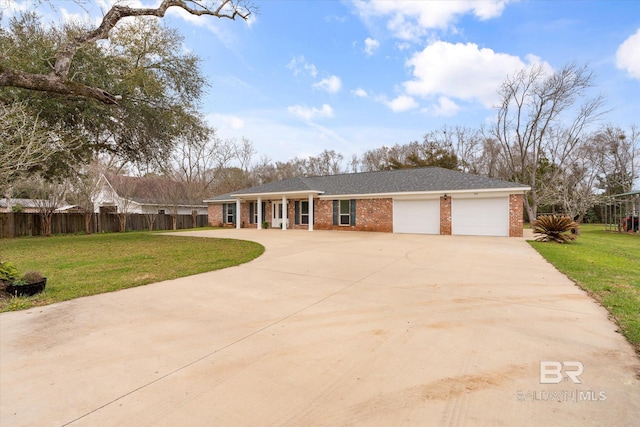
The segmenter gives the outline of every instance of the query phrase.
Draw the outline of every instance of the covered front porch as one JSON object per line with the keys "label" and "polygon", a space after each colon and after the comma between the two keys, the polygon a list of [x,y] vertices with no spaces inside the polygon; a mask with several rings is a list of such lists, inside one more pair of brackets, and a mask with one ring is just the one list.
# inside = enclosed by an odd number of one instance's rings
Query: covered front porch
{"label": "covered front porch", "polygon": [[223,225],[232,225],[236,228],[255,228],[259,229],[272,228],[278,228],[285,230],[290,228],[314,230],[315,219],[314,215],[317,202],[318,191],[275,193],[265,194],[243,194],[223,203]]}

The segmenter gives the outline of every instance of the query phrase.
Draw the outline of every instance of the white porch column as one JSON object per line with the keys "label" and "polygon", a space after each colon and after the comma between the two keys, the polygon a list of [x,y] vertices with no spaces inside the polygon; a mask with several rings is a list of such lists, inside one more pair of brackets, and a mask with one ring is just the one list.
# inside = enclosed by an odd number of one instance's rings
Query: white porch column
{"label": "white porch column", "polygon": [[262,229],[262,200],[260,196],[259,196],[257,200],[257,225],[257,229]]}
{"label": "white porch column", "polygon": [[282,230],[286,230],[287,228],[287,203],[286,196],[283,196],[282,199],[282,208],[283,212],[282,217]]}
{"label": "white porch column", "polygon": [[313,222],[314,218],[313,213],[313,196],[311,193],[308,197],[308,210],[309,208],[308,220],[309,224],[308,225],[308,231],[313,231]]}
{"label": "white porch column", "polygon": [[241,227],[241,208],[240,199],[236,199],[236,229],[240,229]]}

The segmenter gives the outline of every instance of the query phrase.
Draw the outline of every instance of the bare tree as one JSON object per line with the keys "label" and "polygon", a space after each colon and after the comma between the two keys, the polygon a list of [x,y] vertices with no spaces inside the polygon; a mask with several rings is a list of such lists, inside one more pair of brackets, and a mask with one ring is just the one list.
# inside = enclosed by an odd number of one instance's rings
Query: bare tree
{"label": "bare tree", "polygon": [[170,216],[172,220],[172,230],[177,230],[177,221],[179,213],[179,209],[180,205],[189,203],[185,199],[185,187],[179,182],[169,179],[160,179],[158,187],[160,198],[167,207],[169,211],[167,212]]}
{"label": "bare tree", "polygon": [[71,179],[70,200],[82,209],[85,223],[85,234],[92,234],[91,220],[94,216],[96,208],[95,200],[98,189],[98,185],[101,177],[105,172],[105,165],[100,163],[97,159],[82,168],[78,175]]}
{"label": "bare tree", "polygon": [[55,212],[66,204],[65,199],[67,193],[68,187],[66,183],[58,182],[53,182],[47,181],[41,177],[31,177],[31,184],[33,187],[35,197],[34,202],[38,211],[38,213],[42,220],[44,228],[43,232],[44,236],[50,236],[52,233],[52,219]]}
{"label": "bare tree", "polygon": [[[239,143],[234,139],[223,140],[215,136],[215,130],[209,128],[210,132],[205,135],[195,136],[181,139],[173,153],[169,162],[161,167],[161,173],[171,181],[180,184],[180,200],[185,203],[195,205],[201,204],[203,200],[217,193],[235,190],[251,184],[251,159],[255,152],[251,141],[245,138]],[[169,201],[176,198],[171,195],[173,190],[167,187],[164,191]],[[231,165],[239,164],[240,168]]]}
{"label": "bare tree", "polygon": [[481,131],[461,126],[449,127],[451,126],[443,126],[440,130],[429,132],[425,135],[425,141],[432,141],[439,147],[452,152],[457,157],[457,168],[465,172],[480,175],[486,174],[483,162],[484,146],[484,138]]}
{"label": "bare tree", "polygon": [[251,185],[255,186],[260,185],[278,180],[277,170],[271,159],[267,155],[262,155],[256,163],[252,165],[250,173],[251,179]]}
{"label": "bare tree", "polygon": [[353,173],[357,173],[361,171],[361,162],[357,154],[353,154],[349,163],[349,167],[348,172]]}
{"label": "bare tree", "polygon": [[0,101],[0,191],[4,193],[12,182],[28,174],[38,170],[43,163],[57,154],[73,148],[77,140],[63,138],[40,121],[37,115],[31,115],[22,103],[14,103],[8,106]]}
{"label": "bare tree", "polygon": [[593,149],[598,154],[599,178],[599,186],[608,195],[623,193],[632,190],[634,180],[640,176],[640,130],[633,124],[627,133],[619,127],[607,125],[591,136]]}
{"label": "bare tree", "polygon": [[588,99],[579,106],[575,105],[594,84],[594,75],[584,67],[579,67],[574,64],[568,64],[555,73],[547,74],[541,65],[522,70],[506,79],[499,90],[501,102],[498,108],[497,119],[492,133],[500,145],[506,168],[503,178],[530,185],[532,189],[529,196],[525,198],[525,206],[530,220],[536,218],[540,198],[539,167],[545,158],[551,160],[560,170],[564,167],[569,155],[578,145],[582,133],[586,126],[599,117],[603,100],[601,96]]}
{"label": "bare tree", "polygon": [[119,228],[121,232],[126,232],[126,224],[128,215],[130,214],[133,207],[134,202],[133,198],[136,191],[138,182],[136,178],[122,175],[115,175],[109,174],[109,180],[117,193],[117,210],[116,214],[119,220]]}
{"label": "bare tree", "polygon": [[120,20],[130,17],[153,16],[163,18],[167,10],[172,7],[177,7],[192,15],[199,16],[205,15],[234,20],[239,17],[244,20],[248,19],[254,9],[251,5],[241,0],[196,1],[186,0],[163,0],[157,8],[136,8],[117,3],[105,14],[100,24],[97,28],[73,36],[60,44],[55,53],[55,60],[48,74],[35,74],[24,70],[12,68],[0,65],[0,86],[6,86],[95,99],[105,104],[116,104],[122,96],[112,94],[100,88],[76,81],[69,74],[72,62],[79,50],[100,40],[108,38],[110,33]]}
{"label": "bare tree", "polygon": [[563,213],[581,223],[585,215],[597,202],[598,197],[595,192],[598,176],[599,153],[591,139],[587,139],[571,152],[562,169],[554,168],[554,179],[548,179],[541,183],[540,199],[541,203],[560,207]]}
{"label": "bare tree", "polygon": [[148,227],[150,231],[153,231],[155,221],[158,215],[158,213],[154,211],[155,212],[146,212],[143,214],[147,223]]}
{"label": "bare tree", "polygon": [[305,175],[310,176],[319,176],[340,174],[346,172],[346,170],[342,164],[345,157],[340,153],[338,153],[334,150],[326,150],[326,149],[317,156],[311,156],[306,159],[305,164]]}
{"label": "bare tree", "polygon": [[364,153],[361,160],[361,168],[363,172],[367,172],[384,170],[387,166],[390,155],[390,149],[385,146],[375,149],[369,150]]}

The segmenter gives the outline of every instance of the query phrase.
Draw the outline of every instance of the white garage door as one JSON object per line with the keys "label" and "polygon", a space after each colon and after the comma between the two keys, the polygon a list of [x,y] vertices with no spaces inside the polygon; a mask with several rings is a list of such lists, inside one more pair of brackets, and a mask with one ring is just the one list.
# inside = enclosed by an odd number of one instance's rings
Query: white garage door
{"label": "white garage door", "polygon": [[440,234],[440,202],[437,198],[436,200],[393,200],[393,229],[394,233]]}
{"label": "white garage door", "polygon": [[504,197],[502,198],[464,199],[452,198],[452,234],[458,235],[508,236],[509,230],[509,205],[508,198]]}

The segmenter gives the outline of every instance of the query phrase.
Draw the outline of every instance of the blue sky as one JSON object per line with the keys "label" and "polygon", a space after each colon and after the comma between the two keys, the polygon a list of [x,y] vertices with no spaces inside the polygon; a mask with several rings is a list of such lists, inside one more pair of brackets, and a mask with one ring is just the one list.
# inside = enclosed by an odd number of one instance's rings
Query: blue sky
{"label": "blue sky", "polygon": [[[408,1],[254,0],[259,10],[249,23],[205,17],[187,17],[175,10],[166,17],[166,24],[178,28],[185,37],[185,47],[203,58],[203,69],[212,84],[201,107],[221,138],[250,139],[259,155],[282,161],[298,156],[316,155],[325,149],[333,149],[348,157],[382,146],[421,140],[426,132],[443,127],[461,125],[475,128],[491,123],[499,85],[505,77],[523,67],[539,63],[556,70],[568,62],[587,64],[596,75],[597,92],[606,96],[606,108],[611,110],[601,121],[626,128],[640,122],[640,1]],[[54,1],[59,19],[78,12],[71,1]],[[110,2],[87,5],[95,20]],[[0,0],[3,5],[19,5],[11,0]]]}

